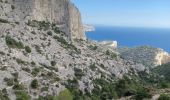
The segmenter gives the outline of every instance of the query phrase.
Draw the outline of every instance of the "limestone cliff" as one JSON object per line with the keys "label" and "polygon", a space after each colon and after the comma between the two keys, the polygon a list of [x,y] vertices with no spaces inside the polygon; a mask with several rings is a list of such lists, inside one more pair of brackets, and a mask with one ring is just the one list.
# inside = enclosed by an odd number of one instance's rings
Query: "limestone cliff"
{"label": "limestone cliff", "polygon": [[160,65],[165,64],[170,62],[170,55],[168,53],[161,49],[159,49],[159,51],[156,56],[155,59],[156,62],[155,63],[156,65]]}
{"label": "limestone cliff", "polygon": [[[32,20],[42,21],[46,21],[56,23],[59,28],[64,32],[72,39],[78,38],[79,39],[86,39],[83,29],[83,26],[81,20],[81,16],[79,10],[72,4],[70,0],[8,0],[8,2],[5,7],[6,9],[4,16],[1,15],[1,17],[7,17],[7,19],[13,21],[18,22]],[[11,4],[11,9],[8,8],[9,5],[8,4]]]}

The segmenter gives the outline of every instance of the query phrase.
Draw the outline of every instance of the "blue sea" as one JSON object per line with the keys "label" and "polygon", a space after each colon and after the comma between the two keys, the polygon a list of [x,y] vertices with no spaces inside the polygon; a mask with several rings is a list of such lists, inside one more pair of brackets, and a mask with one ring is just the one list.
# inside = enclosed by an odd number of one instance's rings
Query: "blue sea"
{"label": "blue sea", "polygon": [[105,40],[115,40],[117,41],[119,46],[125,46],[132,47],[144,45],[148,45],[150,46],[157,47],[161,48],[170,53],[170,29],[162,28],[141,28],[123,27],[116,27],[100,26],[96,26],[95,29],[95,31],[90,32],[86,32],[87,38],[91,39],[92,40],[102,41]]}

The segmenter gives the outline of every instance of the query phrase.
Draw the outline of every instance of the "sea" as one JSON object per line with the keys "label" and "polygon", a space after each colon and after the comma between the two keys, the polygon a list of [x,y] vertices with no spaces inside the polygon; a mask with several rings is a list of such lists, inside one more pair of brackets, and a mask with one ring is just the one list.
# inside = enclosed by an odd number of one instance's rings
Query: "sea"
{"label": "sea", "polygon": [[166,28],[145,28],[127,27],[120,27],[102,26],[95,26],[95,31],[87,32],[86,33],[87,38],[91,40],[99,41],[103,41],[108,40],[117,41],[119,47],[128,47],[145,46],[143,45],[150,46],[160,48],[161,48],[170,53],[170,29]]}

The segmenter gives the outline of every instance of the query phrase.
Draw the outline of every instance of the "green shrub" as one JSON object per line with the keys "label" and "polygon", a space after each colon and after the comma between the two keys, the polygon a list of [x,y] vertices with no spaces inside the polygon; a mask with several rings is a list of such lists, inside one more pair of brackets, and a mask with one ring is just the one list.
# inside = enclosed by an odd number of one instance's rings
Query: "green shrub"
{"label": "green shrub", "polygon": [[13,5],[11,5],[11,9],[14,10],[15,8],[15,6]]}
{"label": "green shrub", "polygon": [[59,28],[55,26],[54,28],[53,26],[53,31],[58,34],[59,33],[61,32]]}
{"label": "green shrub", "polygon": [[135,99],[138,100],[143,100],[145,98],[151,98],[151,94],[150,96],[149,91],[143,88],[138,88],[136,94]]}
{"label": "green shrub", "polygon": [[160,100],[170,100],[170,96],[165,94],[161,94],[159,98],[157,99]]}
{"label": "green shrub", "polygon": [[0,91],[0,100],[10,100],[8,96],[7,91],[6,89],[2,89],[4,90]]}
{"label": "green shrub", "polygon": [[97,50],[98,46],[94,45],[95,46],[91,45],[87,47],[92,50]]}
{"label": "green shrub", "polygon": [[77,68],[74,68],[74,73],[77,78],[79,79],[83,78],[81,77],[85,75],[84,74],[82,70]]}
{"label": "green shrub", "polygon": [[42,54],[42,52],[41,48],[37,45],[35,45],[35,48],[38,53]]}
{"label": "green shrub", "polygon": [[24,90],[25,89],[23,85],[21,84],[16,83],[13,87],[14,90]]}
{"label": "green shrub", "polygon": [[14,39],[9,36],[6,36],[5,40],[6,38],[6,43],[8,47],[13,48],[23,49],[24,47],[23,43],[19,41],[18,43],[15,39]]}
{"label": "green shrub", "polygon": [[19,65],[20,64],[26,65],[27,63],[24,61],[20,59],[16,59],[16,61]]}
{"label": "green shrub", "polygon": [[12,86],[14,83],[14,79],[12,78],[4,78],[4,80],[8,86]]}
{"label": "green shrub", "polygon": [[28,94],[27,92],[23,91],[17,91],[15,92],[16,96],[16,100],[31,100],[31,98]]}
{"label": "green shrub", "polygon": [[25,67],[21,69],[25,71],[29,73],[32,71],[28,68],[28,67]]}
{"label": "green shrub", "polygon": [[31,53],[31,48],[29,46],[25,46],[25,50],[27,53]]}
{"label": "green shrub", "polygon": [[0,17],[0,23],[8,23],[10,22],[4,19],[1,19]]}
{"label": "green shrub", "polygon": [[89,66],[92,71],[95,71],[97,67],[96,67],[95,63],[93,63]]}
{"label": "green shrub", "polygon": [[56,62],[55,61],[51,61],[51,66],[55,66],[56,64]]}
{"label": "green shrub", "polygon": [[68,45],[68,42],[62,37],[60,37],[56,35],[53,37],[55,39],[62,44],[67,45]]}
{"label": "green shrub", "polygon": [[60,92],[56,99],[57,100],[73,100],[73,97],[71,93],[68,89],[65,90]]}
{"label": "green shrub", "polygon": [[39,84],[37,79],[34,79],[31,83],[31,88],[36,89],[38,88]]}
{"label": "green shrub", "polygon": [[61,43],[61,46],[65,48],[66,49],[70,49],[76,51],[79,55],[81,52],[81,51],[75,47],[76,46],[72,44],[67,42],[63,37],[58,37],[60,36],[55,35],[53,38],[57,40],[57,41]]}
{"label": "green shrub", "polygon": [[118,55],[108,50],[106,51],[106,55],[110,56],[112,58],[118,57],[116,56]]}
{"label": "green shrub", "polygon": [[50,31],[48,31],[47,34],[51,36],[52,36],[53,33]]}
{"label": "green shrub", "polygon": [[38,96],[40,97],[36,100],[56,100],[56,97],[51,95],[47,95],[45,96]]}
{"label": "green shrub", "polygon": [[31,75],[32,74],[33,76],[37,76],[40,71],[40,68],[36,68],[32,69]]}
{"label": "green shrub", "polygon": [[29,20],[27,24],[27,25],[32,27],[36,27],[40,30],[44,30],[45,31],[49,29],[50,27],[50,23],[49,22],[41,21],[31,20],[33,21]]}

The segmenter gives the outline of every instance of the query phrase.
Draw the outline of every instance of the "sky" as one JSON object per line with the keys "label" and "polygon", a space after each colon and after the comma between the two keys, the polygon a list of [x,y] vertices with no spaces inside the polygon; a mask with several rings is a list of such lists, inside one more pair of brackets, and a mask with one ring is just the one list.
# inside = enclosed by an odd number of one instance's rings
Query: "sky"
{"label": "sky", "polygon": [[115,26],[119,26],[138,27],[155,27],[166,28],[170,28],[170,0],[72,0],[72,1],[79,9],[81,13],[82,17],[83,23],[87,24],[98,25]]}

